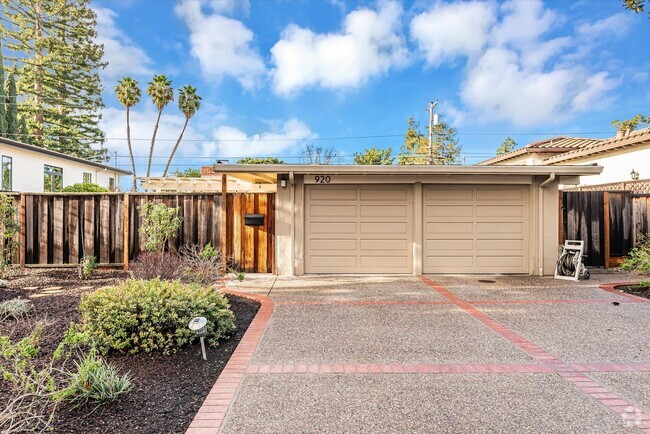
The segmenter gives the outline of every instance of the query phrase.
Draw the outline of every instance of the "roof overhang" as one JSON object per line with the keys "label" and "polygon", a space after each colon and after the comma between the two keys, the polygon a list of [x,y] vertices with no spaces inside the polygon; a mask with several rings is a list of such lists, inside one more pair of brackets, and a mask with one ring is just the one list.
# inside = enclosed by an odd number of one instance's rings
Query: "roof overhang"
{"label": "roof overhang", "polygon": [[271,182],[275,183],[278,174],[310,175],[328,175],[508,175],[549,176],[553,173],[557,176],[569,176],[596,175],[602,173],[603,167],[594,165],[534,166],[502,165],[474,166],[428,165],[290,165],[286,164],[270,165],[261,164],[253,165],[223,164],[214,164],[213,169],[217,174],[224,174],[241,179],[246,179],[250,182],[262,184]]}

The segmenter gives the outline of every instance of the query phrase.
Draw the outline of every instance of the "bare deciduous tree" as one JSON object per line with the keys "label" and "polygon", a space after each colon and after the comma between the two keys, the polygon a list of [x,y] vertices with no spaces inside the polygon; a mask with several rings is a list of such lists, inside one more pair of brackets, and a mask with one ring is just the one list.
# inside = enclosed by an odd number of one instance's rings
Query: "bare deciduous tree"
{"label": "bare deciduous tree", "polygon": [[302,159],[305,164],[316,165],[322,165],[339,164],[342,160],[342,154],[336,149],[331,147],[327,148],[317,145],[307,144],[302,154]]}

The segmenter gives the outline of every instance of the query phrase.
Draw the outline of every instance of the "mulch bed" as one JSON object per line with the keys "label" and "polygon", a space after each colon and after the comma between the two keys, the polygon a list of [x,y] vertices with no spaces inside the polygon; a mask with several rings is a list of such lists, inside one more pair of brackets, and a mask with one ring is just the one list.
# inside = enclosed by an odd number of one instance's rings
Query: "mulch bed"
{"label": "mulch bed", "polygon": [[[179,433],[185,431],[257,312],[259,305],[256,301],[228,295],[232,310],[235,314],[237,330],[233,336],[221,342],[218,348],[207,348],[208,362],[202,360],[199,343],[180,349],[175,355],[165,356],[158,353],[129,355],[111,354],[105,358],[119,367],[121,372],[130,372],[134,388],[114,402],[101,405],[74,409],[64,407],[59,409],[53,425],[54,432],[79,433]],[[0,301],[18,297],[30,299],[34,305],[28,319],[18,322],[8,321],[0,325],[0,334],[11,334],[14,339],[27,335],[35,321],[46,321],[46,331],[41,342],[40,360],[47,361],[56,348],[69,324],[80,320],[78,309],[79,299],[84,293],[103,286],[119,283],[128,276],[125,272],[113,270],[97,270],[90,281],[79,281],[75,270],[30,270],[23,275],[15,272],[11,275],[9,288],[0,289]],[[0,396],[7,386],[0,383]],[[63,289],[46,289],[59,286]]]}
{"label": "mulch bed", "polygon": [[625,293],[645,298],[650,300],[650,287],[643,287],[635,285],[621,285],[614,288]]}

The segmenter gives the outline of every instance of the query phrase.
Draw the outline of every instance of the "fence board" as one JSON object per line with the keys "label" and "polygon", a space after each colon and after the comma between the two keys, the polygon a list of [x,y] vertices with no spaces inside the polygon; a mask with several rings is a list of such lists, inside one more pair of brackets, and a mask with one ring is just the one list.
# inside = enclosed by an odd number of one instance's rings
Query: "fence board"
{"label": "fence board", "polygon": [[103,263],[110,263],[110,209],[109,211],[110,203],[110,198],[107,196],[101,196],[99,200],[100,211],[99,224],[99,253],[98,262]]}
{"label": "fence board", "polygon": [[47,197],[40,197],[39,200],[39,211],[40,215],[39,222],[39,264],[48,264],[48,259],[49,223],[49,209]]}
{"label": "fence board", "polygon": [[63,231],[64,219],[64,206],[63,197],[52,197],[53,207],[52,225],[53,227],[52,241],[53,247],[53,264],[63,264],[63,257],[64,235]]}
{"label": "fence board", "polygon": [[79,252],[79,198],[71,198],[68,200],[67,215],[67,227],[68,255],[66,263],[76,263],[80,261]]}

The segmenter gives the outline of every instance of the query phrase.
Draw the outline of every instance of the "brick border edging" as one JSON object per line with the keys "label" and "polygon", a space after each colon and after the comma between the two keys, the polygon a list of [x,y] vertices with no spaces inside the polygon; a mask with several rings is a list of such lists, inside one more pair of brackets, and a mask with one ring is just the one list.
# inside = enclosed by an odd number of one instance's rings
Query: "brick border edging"
{"label": "brick border edging", "polygon": [[225,289],[222,293],[250,299],[257,301],[262,305],[222,371],[195,416],[185,434],[205,434],[218,432],[242,380],[248,369],[254,352],[260,340],[275,307],[274,301],[264,296]]}
{"label": "brick border edging", "polygon": [[598,286],[605,291],[625,297],[632,299],[638,302],[643,302],[650,303],[650,299],[648,299],[621,291],[614,289],[619,286],[632,285],[638,285],[638,282],[619,282],[615,283],[602,284]]}

